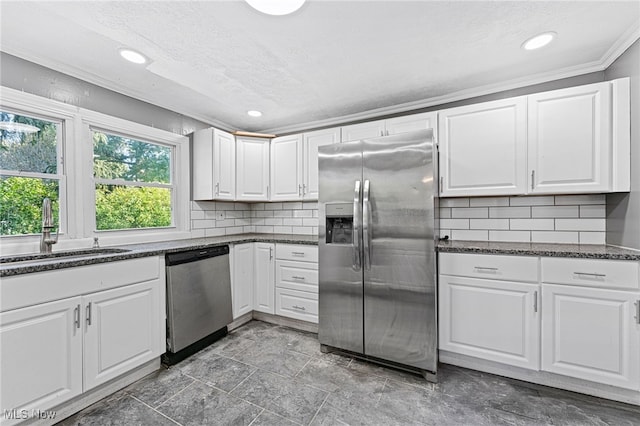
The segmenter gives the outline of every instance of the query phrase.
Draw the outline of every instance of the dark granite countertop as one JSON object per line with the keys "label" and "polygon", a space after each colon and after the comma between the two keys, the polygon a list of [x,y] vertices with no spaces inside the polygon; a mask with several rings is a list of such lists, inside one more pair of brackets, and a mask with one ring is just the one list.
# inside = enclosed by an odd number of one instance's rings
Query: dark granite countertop
{"label": "dark granite countertop", "polygon": [[[63,257],[45,257],[26,261],[28,255],[5,256],[4,258],[12,258],[13,262],[6,262],[0,263],[0,277],[5,277],[29,273],[38,272],[102,263],[159,255],[193,249],[200,249],[234,243],[262,242],[318,245],[318,235],[265,234],[254,233],[214,237],[187,239],[146,243],[124,245],[104,247],[108,253],[94,253],[87,249],[73,250],[63,253],[73,253],[77,256]],[[56,254],[63,254],[61,251]]]}
{"label": "dark granite countertop", "polygon": [[640,251],[636,250],[626,249],[610,245],[570,244],[532,243],[500,242],[492,242],[450,240],[446,241],[440,241],[437,246],[438,252],[457,253],[498,254],[539,256],[550,257],[565,257],[574,258],[597,259],[628,260],[635,261],[640,260]]}

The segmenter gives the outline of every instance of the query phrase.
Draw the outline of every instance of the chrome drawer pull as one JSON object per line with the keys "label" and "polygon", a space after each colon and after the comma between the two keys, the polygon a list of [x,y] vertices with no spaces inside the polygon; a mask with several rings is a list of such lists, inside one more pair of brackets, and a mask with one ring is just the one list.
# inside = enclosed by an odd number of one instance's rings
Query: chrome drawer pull
{"label": "chrome drawer pull", "polygon": [[296,305],[293,305],[292,308],[295,309],[299,310],[306,311],[305,307],[301,307]]}
{"label": "chrome drawer pull", "polygon": [[305,280],[305,277],[299,276],[292,276],[293,279],[301,280]]}
{"label": "chrome drawer pull", "polygon": [[476,269],[480,272],[486,271],[491,272],[499,271],[498,270],[498,268],[492,267],[485,267],[475,266],[474,269]]}
{"label": "chrome drawer pull", "polygon": [[640,300],[639,300],[635,302],[634,303],[634,304],[636,308],[636,314],[634,318],[636,319],[636,323],[639,324],[640,324]]}
{"label": "chrome drawer pull", "polygon": [[292,255],[296,256],[300,256],[304,257],[305,255],[305,253],[303,252],[292,252]]}
{"label": "chrome drawer pull", "polygon": [[606,277],[606,274],[591,273],[579,272],[574,272],[575,275],[583,275],[587,276],[598,277],[602,278]]}

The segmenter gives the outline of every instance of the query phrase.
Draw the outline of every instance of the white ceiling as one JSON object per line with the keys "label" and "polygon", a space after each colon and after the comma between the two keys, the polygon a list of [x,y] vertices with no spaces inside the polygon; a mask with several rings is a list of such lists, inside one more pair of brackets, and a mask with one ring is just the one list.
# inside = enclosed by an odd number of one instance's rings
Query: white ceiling
{"label": "white ceiling", "polygon": [[[441,1],[345,1],[311,0],[293,15],[276,17],[259,14],[241,0],[227,1],[162,1],[0,2],[2,51],[227,129],[280,132],[298,130],[433,105],[447,101],[604,69],[640,35],[640,1],[514,1],[445,2]],[[553,44],[538,51],[524,51],[520,47],[524,40],[543,31],[555,31],[559,35]],[[117,53],[122,46],[136,49],[152,59],[149,65],[139,66],[125,62]],[[245,111],[255,109],[265,113],[262,118],[250,118]]]}

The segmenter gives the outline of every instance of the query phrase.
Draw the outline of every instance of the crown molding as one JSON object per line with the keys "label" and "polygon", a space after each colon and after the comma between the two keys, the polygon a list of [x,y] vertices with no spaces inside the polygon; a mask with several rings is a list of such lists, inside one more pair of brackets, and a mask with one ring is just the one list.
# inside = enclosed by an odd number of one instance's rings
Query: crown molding
{"label": "crown molding", "polygon": [[[322,120],[312,121],[285,126],[260,129],[259,132],[277,134],[301,132],[305,130],[336,126],[358,121],[370,120],[389,115],[405,113],[421,109],[472,98],[525,87],[594,72],[604,71],[608,67],[634,43],[640,38],[640,25],[635,24],[626,31],[605,53],[599,60],[579,65],[541,73],[500,83],[486,85],[420,100]],[[112,82],[68,64],[42,58],[32,52],[4,45],[1,50],[7,53],[114,92],[195,119],[224,131],[232,132],[237,129],[232,125],[203,114],[185,111],[181,111],[179,106],[174,106],[170,102],[159,104],[149,98],[145,93],[120,87]]]}

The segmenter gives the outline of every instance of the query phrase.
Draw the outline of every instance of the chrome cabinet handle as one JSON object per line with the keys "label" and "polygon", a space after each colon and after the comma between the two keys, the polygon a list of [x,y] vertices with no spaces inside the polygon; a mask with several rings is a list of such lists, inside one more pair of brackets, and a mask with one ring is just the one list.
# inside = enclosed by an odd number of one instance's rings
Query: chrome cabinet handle
{"label": "chrome cabinet handle", "polygon": [[302,187],[303,191],[303,195],[305,195],[307,193],[306,184],[303,184]]}
{"label": "chrome cabinet handle", "polygon": [[352,268],[357,271],[361,269],[360,248],[360,237],[359,230],[361,225],[360,222],[360,208],[361,180],[356,180],[354,189],[353,208],[353,218],[352,263]]}
{"label": "chrome cabinet handle", "polygon": [[440,177],[440,191],[442,194],[443,190],[444,183],[444,177]]}
{"label": "chrome cabinet handle", "polygon": [[216,184],[215,195],[219,195],[220,191],[219,190],[219,184],[220,186],[219,182],[217,183]]}
{"label": "chrome cabinet handle", "polygon": [[292,308],[295,309],[299,310],[306,311],[306,308],[304,307],[299,306],[295,305],[293,305]]}
{"label": "chrome cabinet handle", "polygon": [[494,267],[486,267],[476,266],[473,268],[479,271],[477,272],[494,272],[498,271],[498,268]]}
{"label": "chrome cabinet handle", "polygon": [[372,230],[370,229],[371,225],[370,189],[370,181],[365,179],[363,191],[363,222],[362,226],[363,238],[364,268],[371,270],[371,238]]}
{"label": "chrome cabinet handle", "polygon": [[305,277],[299,276],[292,276],[292,279],[303,280],[305,280]]}
{"label": "chrome cabinet handle", "polygon": [[535,174],[535,170],[532,170],[531,175],[531,190],[534,190]]}
{"label": "chrome cabinet handle", "polygon": [[92,319],[92,304],[90,301],[86,307],[86,321],[87,325],[91,325]]}
{"label": "chrome cabinet handle", "polygon": [[576,275],[581,276],[579,275],[585,276],[589,276],[593,277],[602,278],[606,277],[606,274],[593,273],[577,272],[572,272]]}
{"label": "chrome cabinet handle", "polygon": [[267,184],[266,191],[267,189],[267,199],[271,200],[270,199],[270,188]]}
{"label": "chrome cabinet handle", "polygon": [[534,294],[534,312],[537,313],[538,311],[538,291],[535,291]]}
{"label": "chrome cabinet handle", "polygon": [[298,193],[300,197],[303,195],[302,189],[302,185],[300,183],[299,185],[299,189]]}
{"label": "chrome cabinet handle", "polygon": [[636,314],[634,318],[636,319],[636,323],[639,324],[640,324],[640,300],[639,300],[635,302],[634,303],[636,310]]}
{"label": "chrome cabinet handle", "polygon": [[273,249],[271,246],[269,249],[269,259],[272,260],[273,258]]}
{"label": "chrome cabinet handle", "polygon": [[78,304],[74,310],[74,324],[79,330],[80,326],[80,304]]}

